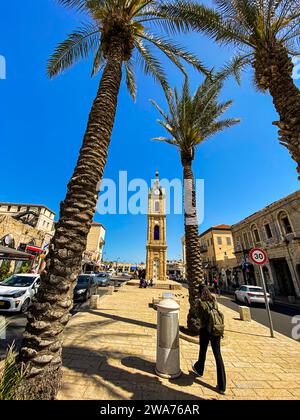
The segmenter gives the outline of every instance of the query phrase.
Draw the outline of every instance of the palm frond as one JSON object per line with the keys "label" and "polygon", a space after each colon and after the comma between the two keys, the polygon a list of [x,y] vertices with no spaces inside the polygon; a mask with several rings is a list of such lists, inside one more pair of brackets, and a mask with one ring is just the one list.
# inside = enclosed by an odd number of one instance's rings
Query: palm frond
{"label": "palm frond", "polygon": [[[140,36],[153,44],[166,54],[180,69],[185,75],[186,73],[178,62],[177,57],[181,58],[186,62],[191,65],[197,70],[207,75],[209,72],[207,68],[203,64],[195,55],[191,53],[186,51],[181,45],[177,44],[171,40],[164,37],[156,37],[153,35],[145,32]],[[175,57],[176,61],[173,61]]]}
{"label": "palm frond", "polygon": [[90,24],[84,24],[84,25],[69,35],[65,41],[58,45],[48,62],[47,72],[50,78],[54,77],[69,67],[70,67],[81,59],[87,58],[89,54],[99,47],[100,39],[99,29],[96,25]]}
{"label": "palm frond", "polygon": [[136,48],[139,53],[139,58],[142,68],[146,75],[151,75],[155,80],[159,82],[165,92],[170,90],[164,70],[161,63],[152,53],[149,47],[143,43],[141,39],[137,39],[135,43]]}
{"label": "palm frond", "polygon": [[6,357],[0,370],[0,400],[15,400],[15,391],[18,386],[24,375],[24,371],[19,366],[16,361],[16,354],[12,345],[7,352]]}
{"label": "palm frond", "polygon": [[132,97],[134,102],[136,101],[136,97],[137,91],[135,77],[133,66],[131,62],[126,62],[125,64],[126,78],[126,82],[127,88],[129,92]]}
{"label": "palm frond", "polygon": [[191,94],[188,80],[186,77],[180,93],[175,88],[171,95],[167,95],[167,100],[169,108],[168,112],[163,111],[153,100],[151,102],[163,117],[163,121],[156,121],[171,135],[171,139],[166,137],[158,137],[158,139],[179,147],[182,156],[194,156],[194,148],[210,137],[238,123],[238,119],[229,118],[221,120],[219,118],[232,106],[232,99],[221,103],[219,100],[223,85],[223,81],[217,78],[217,74],[213,73],[205,78],[204,82],[199,86],[194,95]]}

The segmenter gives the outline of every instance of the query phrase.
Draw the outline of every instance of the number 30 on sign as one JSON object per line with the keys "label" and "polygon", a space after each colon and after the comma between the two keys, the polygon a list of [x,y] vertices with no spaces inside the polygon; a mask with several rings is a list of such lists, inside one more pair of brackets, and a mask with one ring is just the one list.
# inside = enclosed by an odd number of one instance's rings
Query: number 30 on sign
{"label": "number 30 on sign", "polygon": [[254,248],[250,251],[249,255],[250,259],[254,264],[263,265],[267,263],[268,259],[267,254],[263,249],[258,248]]}

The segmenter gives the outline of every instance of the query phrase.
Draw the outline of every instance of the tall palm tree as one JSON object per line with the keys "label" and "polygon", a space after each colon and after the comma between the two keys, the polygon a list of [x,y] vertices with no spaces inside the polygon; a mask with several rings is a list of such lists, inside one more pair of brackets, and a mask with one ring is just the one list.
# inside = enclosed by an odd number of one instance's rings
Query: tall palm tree
{"label": "tall palm tree", "polygon": [[41,285],[30,311],[18,361],[26,367],[26,377],[18,393],[25,398],[49,399],[54,397],[58,388],[61,368],[62,334],[70,316],[69,311],[72,305],[74,284],[82,262],[82,255],[86,247],[87,237],[96,208],[98,192],[97,186],[102,177],[114,122],[120,85],[124,69],[128,89],[135,99],[136,93],[134,70],[133,66],[136,62],[141,65],[145,73],[154,77],[167,92],[168,86],[165,73],[160,60],[153,55],[152,46],[160,51],[184,73],[181,58],[199,70],[205,70],[197,58],[167,38],[154,34],[151,30],[159,20],[167,29],[171,25],[166,18],[157,19],[154,13],[160,1],[142,0],[56,0],[62,5],[86,14],[89,20],[73,33],[56,48],[48,63],[48,75],[53,78],[81,59],[87,58],[89,54],[94,54],[92,76],[103,70],[97,94],[91,109],[82,145],[74,172],[68,184],[66,196],[60,207],[60,217],[50,246],[45,269],[41,277]]}
{"label": "tall palm tree", "polygon": [[280,121],[272,123],[279,127],[279,142],[288,149],[293,159],[297,164],[297,170],[300,180],[300,91],[293,81],[293,64],[291,56],[300,55],[300,0],[213,0],[216,6],[212,9],[194,1],[182,0],[162,5],[158,16],[171,15],[181,29],[183,24],[186,29],[191,28],[205,33],[221,44],[232,44],[239,49],[237,60],[240,66],[250,64],[255,72],[254,82],[258,89],[262,91],[269,91],[273,99],[274,105],[280,117]]}
{"label": "tall palm tree", "polygon": [[233,101],[219,102],[219,98],[223,85],[223,81],[220,77],[216,78],[211,76],[206,77],[193,96],[190,91],[188,80],[186,79],[180,95],[176,88],[172,94],[166,93],[166,97],[168,105],[168,112],[163,111],[155,102],[151,101],[163,117],[158,123],[162,125],[170,137],[158,137],[153,140],[162,141],[177,147],[180,154],[183,172],[185,194],[184,218],[185,230],[187,279],[188,283],[190,308],[187,321],[188,329],[195,333],[199,332],[199,321],[197,311],[198,285],[203,282],[203,276],[196,205],[196,193],[192,165],[195,155],[195,149],[205,141],[220,132],[238,123],[238,119],[219,119],[231,105]]}

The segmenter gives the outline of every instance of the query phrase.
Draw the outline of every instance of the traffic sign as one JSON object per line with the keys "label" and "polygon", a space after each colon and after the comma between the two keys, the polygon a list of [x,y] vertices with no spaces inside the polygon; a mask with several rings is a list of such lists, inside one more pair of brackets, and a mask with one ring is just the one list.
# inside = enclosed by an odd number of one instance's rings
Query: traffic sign
{"label": "traffic sign", "polygon": [[268,260],[267,252],[262,249],[258,248],[254,248],[250,250],[249,256],[250,260],[255,264],[262,265],[266,264]]}

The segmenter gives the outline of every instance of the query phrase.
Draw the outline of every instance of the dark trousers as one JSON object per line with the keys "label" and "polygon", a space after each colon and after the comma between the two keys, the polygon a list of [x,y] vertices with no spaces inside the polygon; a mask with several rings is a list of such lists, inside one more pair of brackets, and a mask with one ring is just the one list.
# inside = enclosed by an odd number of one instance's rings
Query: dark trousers
{"label": "dark trousers", "polygon": [[217,376],[218,386],[220,390],[225,391],[226,389],[226,376],[225,369],[221,353],[221,337],[215,336],[210,335],[206,328],[200,330],[200,345],[199,358],[195,366],[198,372],[202,375],[204,371],[207,350],[209,342],[211,342],[211,344],[216,363],[217,369]]}

